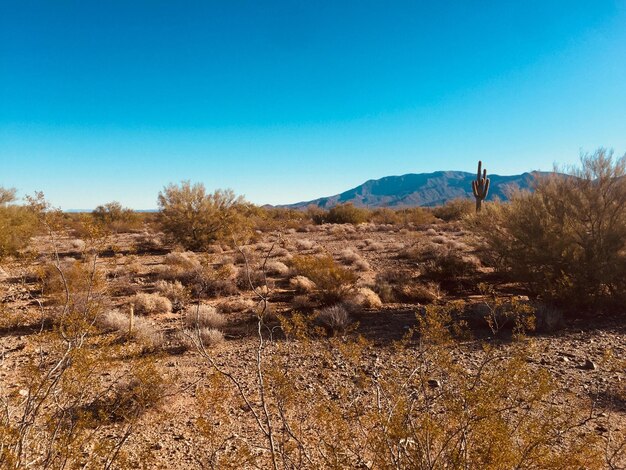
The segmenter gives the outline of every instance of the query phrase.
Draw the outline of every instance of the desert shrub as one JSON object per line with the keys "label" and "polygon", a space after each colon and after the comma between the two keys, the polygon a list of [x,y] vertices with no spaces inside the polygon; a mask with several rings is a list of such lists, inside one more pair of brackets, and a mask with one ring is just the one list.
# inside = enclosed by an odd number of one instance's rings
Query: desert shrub
{"label": "desert shrub", "polygon": [[510,274],[512,279],[526,284],[532,292],[557,303],[582,306],[590,306],[600,301],[623,299],[626,294],[626,157],[614,160],[611,153],[601,149],[593,154],[581,157],[581,168],[571,168],[568,175],[553,174],[548,176],[537,175],[534,184],[534,192],[514,192],[507,204],[488,204],[485,211],[470,221],[470,227],[484,239],[487,254],[493,254],[502,269]]}
{"label": "desert shrub", "polygon": [[399,301],[403,302],[432,303],[441,299],[444,295],[439,285],[434,282],[426,282],[409,271],[401,270],[387,270],[377,274],[375,282],[374,290],[384,302],[394,302]]}
{"label": "desert shrub", "polygon": [[158,280],[155,284],[156,291],[161,295],[169,299],[172,303],[174,310],[178,310],[184,306],[189,299],[189,291],[184,287],[180,281],[169,282],[164,280]]}
{"label": "desert shrub", "polygon": [[183,330],[179,337],[182,344],[188,349],[194,350],[195,349],[210,348],[218,345],[224,342],[224,335],[220,330],[213,328],[208,328],[204,327],[199,329],[192,328]]}
{"label": "desert shrub", "polygon": [[379,208],[372,211],[369,217],[369,221],[376,224],[390,224],[394,225],[400,223],[402,219],[400,212],[389,208]]}
{"label": "desert shrub", "polygon": [[118,310],[108,310],[98,317],[98,324],[104,331],[113,331],[119,336],[125,338],[132,338],[145,349],[152,350],[157,349],[163,345],[163,336],[146,318],[140,317],[133,317],[132,331],[130,328],[130,316]]}
{"label": "desert shrub", "polygon": [[354,285],[357,279],[356,274],[348,269],[339,266],[331,256],[295,256],[291,261],[292,266],[297,274],[309,278],[317,287],[322,302],[331,303],[340,301],[350,287]]}
{"label": "desert shrub", "polygon": [[475,256],[466,253],[461,249],[449,244],[439,244],[426,241],[421,241],[416,244],[401,251],[398,255],[401,258],[407,259],[418,262],[422,275],[432,280],[441,281],[453,281],[458,278],[465,278],[476,273],[481,264]]}
{"label": "desert shrub", "polygon": [[15,200],[15,190],[0,187],[0,258],[9,255],[14,255],[27,246],[32,236],[36,234],[38,227],[38,219],[36,213],[32,208],[13,204]]}
{"label": "desert shrub", "polygon": [[271,260],[266,263],[265,269],[267,273],[273,275],[284,276],[288,274],[290,270],[288,266],[281,262],[276,260]]}
{"label": "desert shrub", "polygon": [[118,202],[114,201],[97,207],[92,213],[94,220],[104,228],[117,233],[129,232],[140,228],[142,224],[141,220],[135,211],[129,208],[125,208]]}
{"label": "desert shrub", "polygon": [[327,212],[325,222],[333,224],[358,224],[366,222],[368,218],[368,214],[367,210],[355,207],[352,203],[348,203],[346,204],[340,204],[333,207]]}
{"label": "desert shrub", "polygon": [[295,242],[296,248],[299,250],[309,250],[313,248],[315,243],[311,240],[305,239],[297,239]]}
{"label": "desert shrub", "polygon": [[475,212],[475,203],[471,199],[463,198],[458,198],[447,202],[443,205],[432,208],[432,214],[436,217],[446,222],[462,220],[466,216]]}
{"label": "desert shrub", "polygon": [[382,302],[379,296],[374,291],[369,288],[365,287],[361,287],[356,289],[354,293],[351,295],[350,300],[360,307],[373,309],[377,309],[382,307]]}
{"label": "desert shrub", "polygon": [[436,219],[432,212],[422,207],[413,207],[413,208],[400,209],[397,213],[402,222],[405,226],[409,225],[418,226],[432,223],[436,221]]}
{"label": "desert shrub", "polygon": [[343,250],[339,253],[340,260],[341,259],[348,264],[352,264],[358,260],[361,259],[361,256],[353,250],[348,248],[347,248]]}
{"label": "desert shrub", "polygon": [[217,190],[211,194],[207,194],[204,186],[199,183],[192,185],[186,180],[179,185],[170,184],[158,195],[159,215],[160,221],[164,232],[187,249],[194,250],[204,250],[217,241],[230,240],[231,234],[245,231],[247,224],[244,214],[250,207],[242,197],[238,197],[230,190]]}
{"label": "desert shrub", "polygon": [[304,276],[294,276],[289,282],[291,287],[298,293],[308,293],[312,292],[317,288],[314,282]]}
{"label": "desert shrub", "polygon": [[167,298],[155,293],[139,293],[130,301],[134,306],[136,313],[145,315],[163,313],[171,313],[172,309],[172,302]]}
{"label": "desert shrub", "polygon": [[344,307],[340,305],[334,305],[321,309],[315,316],[315,321],[326,329],[330,334],[343,333],[345,332],[351,323],[351,319],[348,310]]}
{"label": "desert shrub", "polygon": [[185,313],[185,322],[187,327],[193,329],[206,328],[219,329],[226,325],[226,318],[218,312],[216,308],[208,305],[196,305],[188,307]]}
{"label": "desert shrub", "polygon": [[107,290],[105,275],[98,265],[94,263],[94,258],[79,260],[71,258],[65,258],[58,262],[50,262],[40,267],[38,271],[38,276],[41,282],[42,290],[45,295],[49,295],[53,304],[60,305],[70,303],[77,308],[84,307],[91,300],[104,301],[103,297]]}
{"label": "desert shrub", "polygon": [[257,303],[255,300],[241,297],[236,297],[238,298],[233,298],[220,302],[219,307],[220,310],[227,313],[234,312],[240,312],[252,310],[256,307]]}

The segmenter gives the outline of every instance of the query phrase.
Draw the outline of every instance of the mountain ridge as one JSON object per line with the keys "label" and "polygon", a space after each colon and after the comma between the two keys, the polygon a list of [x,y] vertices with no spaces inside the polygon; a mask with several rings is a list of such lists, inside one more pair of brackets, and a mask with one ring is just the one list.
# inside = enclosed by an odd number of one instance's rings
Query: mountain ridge
{"label": "mountain ridge", "polygon": [[[395,176],[388,176],[377,179],[371,179],[360,185],[336,195],[277,206],[281,207],[299,209],[314,205],[321,208],[328,209],[338,204],[351,203],[358,207],[366,207],[370,208],[385,207],[399,208],[421,206],[433,206],[443,204],[448,201],[460,197],[473,197],[471,189],[471,181],[477,177],[475,173],[459,171],[438,171],[430,173],[411,173]],[[488,176],[491,180],[488,200],[497,199],[506,200],[509,190],[515,188],[531,190],[532,186],[532,181],[535,175],[544,175],[550,173],[533,171],[520,174],[506,176],[494,174]]]}

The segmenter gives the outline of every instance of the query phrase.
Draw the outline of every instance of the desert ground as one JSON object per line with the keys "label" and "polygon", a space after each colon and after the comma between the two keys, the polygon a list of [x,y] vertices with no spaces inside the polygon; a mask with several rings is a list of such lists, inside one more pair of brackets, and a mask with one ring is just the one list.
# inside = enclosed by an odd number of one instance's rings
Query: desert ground
{"label": "desert ground", "polygon": [[[106,357],[90,356],[83,371],[71,372],[48,390],[56,399],[37,399],[43,409],[25,442],[36,437],[50,443],[51,450],[38,447],[27,452],[36,467],[100,468],[116,448],[112,468],[395,468],[460,468],[459,449],[477,454],[465,455],[467,468],[531,468],[624,468],[623,437],[626,430],[626,328],[624,313],[570,315],[536,304],[520,284],[510,283],[478,258],[476,239],[459,221],[436,221],[424,224],[303,224],[289,228],[256,230],[248,244],[216,243],[202,252],[189,252],[169,241],[153,224],[125,233],[108,233],[89,240],[68,229],[35,237],[24,256],[4,262],[1,281],[4,324],[0,333],[0,389],[7,412],[5,428],[42,386],[48,387],[45,375],[60,353],[51,338],[59,333],[55,317],[70,295],[74,304],[97,303],[86,348],[106,350]],[[43,427],[52,425],[55,407],[72,423],[72,409],[90,410],[99,418],[83,423],[76,417],[76,432],[53,438]],[[305,274],[312,272],[302,260],[329,259],[342,274],[325,287],[330,300]],[[159,375],[159,380],[148,379],[140,399],[131,394],[132,410],[124,414],[122,393],[133,371]],[[432,309],[461,327],[444,341],[420,322]],[[502,407],[488,430],[468,417],[495,403]],[[486,395],[466,399],[465,410],[457,410],[454,397],[467,392],[470,381]],[[446,431],[464,425],[468,441],[445,440]],[[485,440],[513,448],[508,455],[481,448]],[[524,327],[528,304],[534,309],[535,326]],[[89,299],[77,288],[88,277]],[[97,454],[98,441],[110,441],[112,446]],[[66,271],[68,289],[59,286],[60,271]],[[328,314],[329,304],[341,309],[338,318]],[[388,427],[376,433],[382,416],[387,416]],[[61,459],[59,444],[72,451]],[[129,333],[131,304],[135,330]],[[80,425],[99,438],[90,440]],[[410,404],[421,412],[401,411]],[[545,394],[534,395],[547,382]],[[430,416],[431,432],[422,417]],[[267,429],[274,429],[270,446]],[[542,448],[535,456],[528,448]]]}

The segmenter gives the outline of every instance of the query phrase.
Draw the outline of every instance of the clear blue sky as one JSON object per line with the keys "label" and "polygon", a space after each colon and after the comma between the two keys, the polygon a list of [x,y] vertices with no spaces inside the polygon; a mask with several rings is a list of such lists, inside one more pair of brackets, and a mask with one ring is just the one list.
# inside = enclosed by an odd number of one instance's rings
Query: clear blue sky
{"label": "clear blue sky", "polygon": [[209,190],[229,187],[256,203],[288,203],[338,193],[374,177],[448,169],[473,171],[480,157],[491,173],[510,174],[576,161],[580,152],[604,146],[626,153],[626,1],[366,1],[174,1],[0,0],[0,185],[17,187],[22,194],[42,189],[52,203],[65,208],[89,208],[114,199],[137,209],[156,207],[157,192],[168,183],[187,179],[204,182]]}

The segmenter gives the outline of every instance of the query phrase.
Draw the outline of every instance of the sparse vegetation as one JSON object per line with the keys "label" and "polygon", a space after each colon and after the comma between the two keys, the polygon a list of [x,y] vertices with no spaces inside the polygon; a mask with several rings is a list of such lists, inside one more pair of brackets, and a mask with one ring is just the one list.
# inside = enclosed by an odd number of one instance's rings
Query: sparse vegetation
{"label": "sparse vegetation", "polygon": [[[140,216],[141,231],[115,225],[116,206],[106,205],[96,214],[67,215],[50,209],[40,196],[31,199],[28,211],[43,226],[4,259],[0,277],[0,407],[0,468],[122,468],[188,466],[192,468],[622,468],[625,464],[623,326],[621,271],[625,253],[623,160],[614,161],[605,153],[588,157],[575,178],[538,180],[535,194],[515,194],[511,203],[484,203],[477,218],[472,200],[456,201],[438,209],[358,209],[359,221],[327,223],[329,211],[255,208],[235,199],[229,207],[236,213],[223,232],[194,237],[183,224],[165,238],[153,218]],[[173,188],[200,205],[186,213],[203,224],[220,212],[212,196],[184,184]],[[254,231],[244,246],[229,246],[231,229],[236,231],[243,212]],[[582,304],[588,309],[584,324],[571,318]]]}

